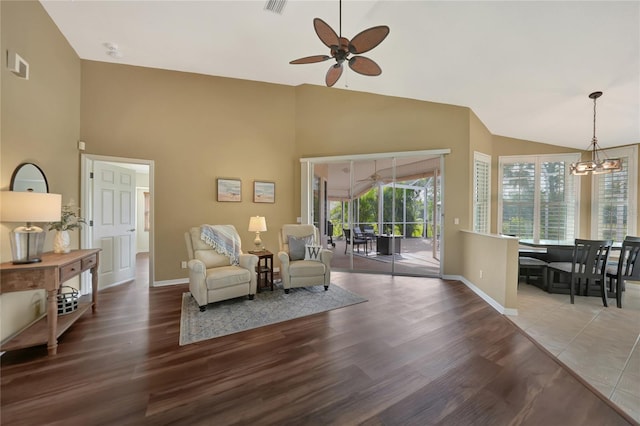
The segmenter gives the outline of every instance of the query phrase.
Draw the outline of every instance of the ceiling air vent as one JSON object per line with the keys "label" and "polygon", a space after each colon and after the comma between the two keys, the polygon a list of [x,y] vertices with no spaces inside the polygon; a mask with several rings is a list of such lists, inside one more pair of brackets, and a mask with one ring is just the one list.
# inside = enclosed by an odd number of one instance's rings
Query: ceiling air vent
{"label": "ceiling air vent", "polygon": [[281,14],[286,4],[286,0],[268,0],[265,5],[265,10],[268,10],[276,13]]}

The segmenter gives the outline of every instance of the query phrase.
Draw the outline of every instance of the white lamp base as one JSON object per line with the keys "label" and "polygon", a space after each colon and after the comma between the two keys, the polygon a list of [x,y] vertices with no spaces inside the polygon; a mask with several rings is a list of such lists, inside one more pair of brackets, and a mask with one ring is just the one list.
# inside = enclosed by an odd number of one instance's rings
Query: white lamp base
{"label": "white lamp base", "polygon": [[260,232],[256,232],[256,239],[255,237],[254,242],[256,249],[256,251],[260,251],[262,248],[262,242],[260,238]]}

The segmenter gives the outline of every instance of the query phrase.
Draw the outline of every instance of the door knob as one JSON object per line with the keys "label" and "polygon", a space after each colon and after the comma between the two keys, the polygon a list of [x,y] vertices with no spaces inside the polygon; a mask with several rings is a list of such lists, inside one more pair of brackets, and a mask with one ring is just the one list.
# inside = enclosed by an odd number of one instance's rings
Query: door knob
{"label": "door knob", "polygon": [[131,229],[129,229],[128,232],[135,232],[135,228]]}

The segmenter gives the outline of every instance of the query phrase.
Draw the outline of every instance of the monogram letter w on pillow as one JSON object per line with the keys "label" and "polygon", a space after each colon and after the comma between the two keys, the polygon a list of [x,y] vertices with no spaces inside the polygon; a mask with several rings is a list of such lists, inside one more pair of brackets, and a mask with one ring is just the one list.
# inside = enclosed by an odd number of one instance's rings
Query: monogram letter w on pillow
{"label": "monogram letter w on pillow", "polygon": [[321,246],[313,245],[305,245],[305,255],[304,260],[321,261],[320,256],[322,248]]}

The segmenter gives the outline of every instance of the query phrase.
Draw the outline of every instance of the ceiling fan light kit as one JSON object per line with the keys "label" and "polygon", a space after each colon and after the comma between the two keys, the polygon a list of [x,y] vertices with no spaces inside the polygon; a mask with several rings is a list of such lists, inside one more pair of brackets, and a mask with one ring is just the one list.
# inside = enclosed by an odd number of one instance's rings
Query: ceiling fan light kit
{"label": "ceiling fan light kit", "polygon": [[593,137],[590,145],[591,151],[591,160],[578,162],[570,164],[570,174],[579,176],[586,175],[593,175],[610,173],[616,171],[620,171],[622,167],[620,158],[612,159],[607,158],[600,148],[596,136],[596,100],[604,93],[600,91],[597,91],[589,94],[589,98],[593,100],[594,104],[593,115]]}
{"label": "ceiling fan light kit", "polygon": [[320,62],[335,58],[336,63],[331,65],[325,76],[325,82],[328,87],[332,87],[339,79],[343,71],[343,63],[346,61],[351,69],[357,73],[368,76],[379,76],[382,72],[380,66],[372,60],[363,56],[354,56],[370,51],[378,45],[386,38],[390,31],[389,26],[378,26],[367,29],[357,34],[351,41],[341,35],[341,0],[340,3],[340,19],[339,36],[325,21],[316,17],[313,22],[315,31],[322,43],[330,49],[330,55],[317,55],[305,57],[291,61],[290,64],[306,64]]}

